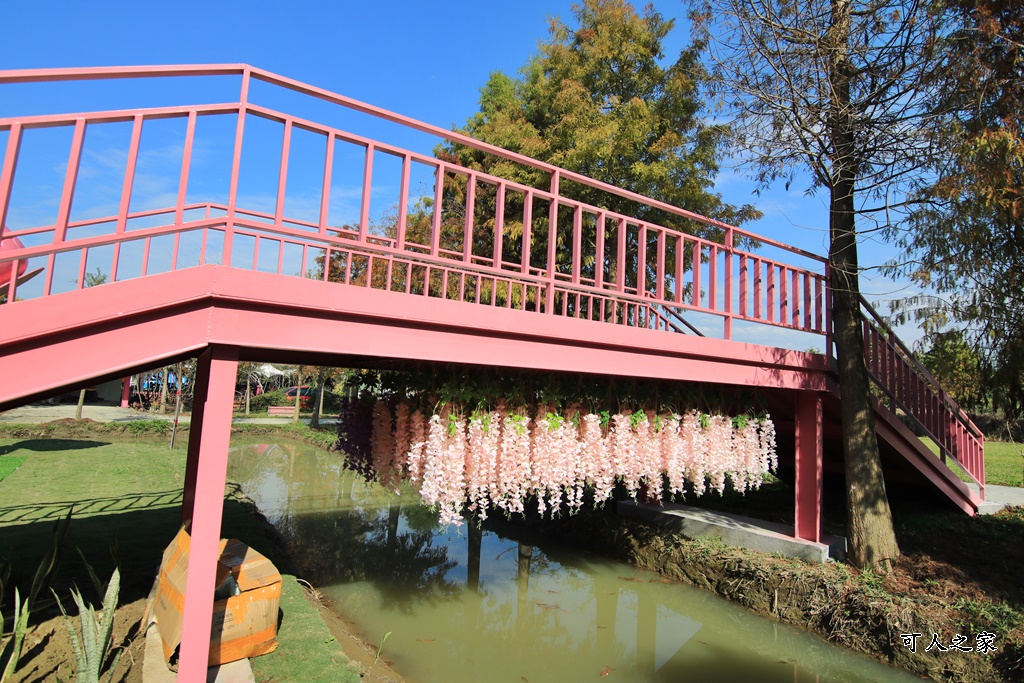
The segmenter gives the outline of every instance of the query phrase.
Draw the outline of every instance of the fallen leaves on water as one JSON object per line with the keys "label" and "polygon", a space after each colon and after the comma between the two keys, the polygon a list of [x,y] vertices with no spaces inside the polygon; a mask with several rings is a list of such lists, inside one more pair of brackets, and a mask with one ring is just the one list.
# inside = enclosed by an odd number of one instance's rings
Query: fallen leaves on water
{"label": "fallen leaves on water", "polygon": [[567,612],[557,604],[542,603],[540,602],[535,602],[535,604],[545,610],[550,610],[555,609],[563,612]]}
{"label": "fallen leaves on water", "polygon": [[417,637],[417,642],[426,643],[430,643],[435,642],[436,639],[418,638]]}
{"label": "fallen leaves on water", "polygon": [[618,577],[618,578],[625,581],[634,582],[645,582],[644,580],[639,578],[633,577],[627,577],[622,576]]}
{"label": "fallen leaves on water", "polygon": [[600,676],[602,677],[606,677],[610,675],[614,670],[613,668],[606,666],[601,670]]}

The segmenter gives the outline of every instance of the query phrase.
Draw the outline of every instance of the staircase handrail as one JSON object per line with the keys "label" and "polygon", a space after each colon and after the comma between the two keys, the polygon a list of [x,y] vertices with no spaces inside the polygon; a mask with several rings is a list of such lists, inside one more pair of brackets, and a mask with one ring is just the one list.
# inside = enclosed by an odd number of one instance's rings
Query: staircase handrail
{"label": "staircase handrail", "polygon": [[[923,431],[934,441],[944,462],[947,457],[952,457],[979,488],[979,494],[984,500],[985,476],[984,449],[984,435],[965,412],[912,353],[877,311],[861,295],[860,300],[863,312],[867,314],[864,319],[865,331],[865,355],[869,354],[871,347],[866,333],[871,325],[878,331],[873,336],[894,354],[933,399],[937,399],[938,421],[934,408],[929,411],[927,402],[919,400],[902,400],[896,381],[885,372],[877,374],[872,369],[873,362],[868,362],[868,372],[873,382]],[[888,410],[896,412],[891,405]],[[925,414],[931,412],[931,419]]]}
{"label": "staircase handrail", "polygon": [[973,422],[969,416],[947,392],[915,355],[896,334],[884,319],[870,304],[863,295],[860,295],[861,304],[875,322],[886,334],[886,340],[901,351],[915,372],[929,383],[950,411],[960,419],[971,431],[973,435],[983,437],[983,432]]}

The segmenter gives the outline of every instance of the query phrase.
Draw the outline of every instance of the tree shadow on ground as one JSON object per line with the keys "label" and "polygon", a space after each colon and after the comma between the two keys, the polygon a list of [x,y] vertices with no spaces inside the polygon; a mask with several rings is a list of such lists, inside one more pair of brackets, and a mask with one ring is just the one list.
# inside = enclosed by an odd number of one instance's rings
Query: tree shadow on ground
{"label": "tree shadow on ground", "polygon": [[[155,504],[150,507],[137,507],[110,513],[77,518],[73,516],[59,564],[53,580],[53,587],[63,599],[74,585],[81,589],[87,602],[98,604],[102,601],[95,593],[88,571],[75,549],[79,549],[101,580],[107,580],[115,566],[112,548],[116,548],[117,563],[122,575],[119,605],[147,597],[155,579],[163,552],[181,526],[180,505]],[[12,604],[15,585],[24,593],[28,591],[38,564],[50,548],[54,522],[47,520],[0,526],[0,556],[12,561],[11,578],[4,586],[4,604]],[[229,498],[225,503],[221,534],[225,538],[238,538],[266,556],[284,573],[288,569],[285,554],[281,552],[277,533],[262,518],[251,514],[251,505]],[[37,623],[57,613],[55,607],[32,615],[32,622]]]}
{"label": "tree shadow on ground", "polygon": [[109,442],[74,439],[51,439],[41,438],[39,439],[24,439],[12,444],[0,446],[0,456],[15,453],[20,450],[40,452],[79,450],[109,445]]}

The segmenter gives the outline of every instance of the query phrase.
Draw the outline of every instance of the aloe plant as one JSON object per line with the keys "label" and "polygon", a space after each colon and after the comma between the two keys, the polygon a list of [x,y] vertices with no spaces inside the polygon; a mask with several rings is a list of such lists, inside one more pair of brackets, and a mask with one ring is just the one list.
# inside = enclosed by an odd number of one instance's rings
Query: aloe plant
{"label": "aloe plant", "polygon": [[[77,661],[76,678],[77,683],[99,683],[101,676],[106,674],[108,682],[112,681],[122,651],[112,647],[114,614],[118,603],[119,581],[119,572],[116,567],[108,583],[102,606],[102,616],[97,618],[95,609],[84,601],[80,591],[76,588],[70,591],[79,611],[80,632],[75,629],[73,621],[66,612],[58,596],[54,594],[68,628],[71,645]],[[108,669],[103,667],[112,653],[112,658]]]}
{"label": "aloe plant", "polygon": [[25,599],[24,604],[20,600],[19,590],[15,587],[14,592],[15,609],[14,618],[13,635],[0,645],[0,660],[9,646],[13,644],[13,649],[5,667],[0,675],[0,683],[7,680],[9,676],[13,674],[17,667],[20,657],[28,625],[29,607],[29,598]]}
{"label": "aloe plant", "polygon": [[[52,543],[50,549],[37,568],[28,596],[22,601],[17,586],[14,590],[14,612],[12,636],[0,644],[0,662],[8,648],[12,646],[11,653],[0,675],[0,683],[4,683],[17,669],[28,628],[28,624],[31,608],[38,608],[37,601],[38,595],[44,587],[48,587],[61,558],[61,553],[68,530],[73,510],[73,506],[64,518],[56,522],[52,531]],[[10,562],[4,561],[0,569],[0,606],[2,606],[3,587],[10,578],[11,568]],[[4,622],[0,617],[0,626]]]}

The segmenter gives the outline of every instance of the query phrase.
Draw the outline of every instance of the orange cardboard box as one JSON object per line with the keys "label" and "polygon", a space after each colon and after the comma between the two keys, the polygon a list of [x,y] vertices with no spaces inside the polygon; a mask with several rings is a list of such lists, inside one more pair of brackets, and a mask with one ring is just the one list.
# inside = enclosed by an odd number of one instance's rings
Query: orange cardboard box
{"label": "orange cardboard box", "polygon": [[[218,562],[216,586],[237,584],[237,594],[214,602],[209,665],[212,666],[272,652],[277,646],[276,638],[282,583],[281,575],[267,558],[236,539],[222,540]],[[158,578],[158,586],[153,608],[161,638],[165,660],[169,662],[181,639],[185,588],[188,569],[190,537],[183,528],[164,552]]]}

